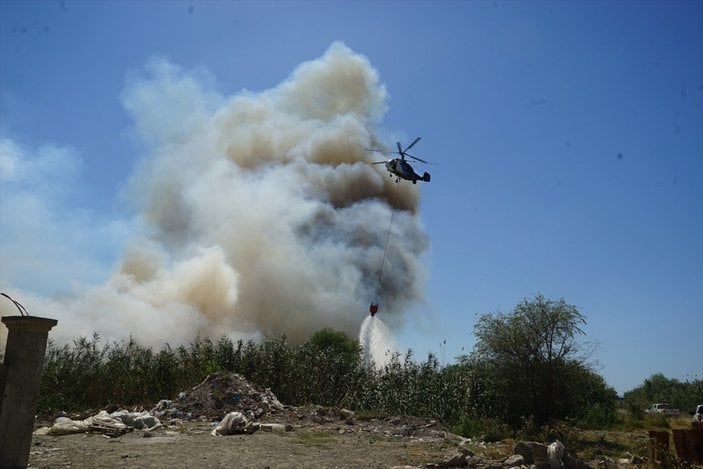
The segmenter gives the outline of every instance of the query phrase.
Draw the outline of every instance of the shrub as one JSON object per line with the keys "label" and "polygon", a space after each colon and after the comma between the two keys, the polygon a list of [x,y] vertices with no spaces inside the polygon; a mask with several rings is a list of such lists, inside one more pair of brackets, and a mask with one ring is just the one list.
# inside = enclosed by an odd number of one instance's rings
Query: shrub
{"label": "shrub", "polygon": [[596,403],[591,406],[578,418],[577,423],[584,428],[595,429],[607,429],[612,428],[622,422],[622,420],[616,409],[612,406],[601,403]]}
{"label": "shrub", "polygon": [[468,417],[463,419],[460,423],[451,427],[453,433],[466,437],[480,437],[483,442],[495,442],[500,441],[510,436],[510,429],[506,424],[500,423],[497,419],[489,418],[472,418]]}

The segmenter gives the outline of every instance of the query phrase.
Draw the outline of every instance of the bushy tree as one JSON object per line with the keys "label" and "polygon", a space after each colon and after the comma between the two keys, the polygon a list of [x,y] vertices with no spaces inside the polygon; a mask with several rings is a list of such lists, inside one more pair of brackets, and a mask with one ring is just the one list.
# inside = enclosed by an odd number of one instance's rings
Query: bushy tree
{"label": "bushy tree", "polygon": [[537,426],[541,426],[550,420],[577,416],[585,407],[603,399],[614,403],[615,394],[602,380],[598,381],[589,361],[591,350],[579,337],[585,335],[582,328],[586,323],[585,318],[576,307],[567,303],[562,299],[555,301],[538,294],[535,298],[522,300],[510,313],[485,314],[479,317],[474,333],[478,339],[470,362],[483,385],[476,391],[483,404],[478,406],[481,413],[497,416],[503,421],[516,426],[526,418],[532,418]]}

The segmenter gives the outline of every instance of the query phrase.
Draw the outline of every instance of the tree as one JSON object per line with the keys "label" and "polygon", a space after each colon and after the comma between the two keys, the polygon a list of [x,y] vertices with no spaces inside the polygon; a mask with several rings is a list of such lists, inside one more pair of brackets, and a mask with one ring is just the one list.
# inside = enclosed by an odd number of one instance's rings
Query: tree
{"label": "tree", "polygon": [[323,328],[310,336],[297,350],[296,363],[296,371],[298,375],[294,380],[300,390],[304,392],[304,399],[308,402],[329,406],[336,405],[342,400],[353,382],[357,379],[361,361],[361,351],[358,341],[348,336],[343,332],[333,330],[329,328]]}
{"label": "tree", "polygon": [[[585,334],[581,328],[586,324],[585,318],[576,307],[567,303],[562,299],[555,301],[537,295],[533,300],[526,299],[517,305],[510,314],[498,313],[481,315],[475,327],[476,344],[473,355],[481,367],[481,373],[488,382],[486,398],[493,412],[497,412],[502,420],[517,426],[523,418],[532,417],[539,427],[553,418],[575,417],[594,393],[584,393],[582,387],[594,386],[593,373],[589,360],[592,350],[576,339]],[[615,398],[613,392],[607,394]]]}

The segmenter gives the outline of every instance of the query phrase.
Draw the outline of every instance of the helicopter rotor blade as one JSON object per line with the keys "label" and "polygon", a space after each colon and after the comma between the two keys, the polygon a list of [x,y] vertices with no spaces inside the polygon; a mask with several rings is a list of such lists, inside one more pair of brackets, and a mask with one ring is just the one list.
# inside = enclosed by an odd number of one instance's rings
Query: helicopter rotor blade
{"label": "helicopter rotor blade", "polygon": [[371,164],[375,165],[380,164],[384,164],[387,162],[385,161],[381,161],[377,162],[372,162]]}
{"label": "helicopter rotor blade", "polygon": [[405,148],[404,152],[406,152],[418,142],[421,138],[422,137],[417,137],[412,143]]}
{"label": "helicopter rotor blade", "polygon": [[405,155],[417,161],[427,164],[432,164],[420,158],[407,153],[405,153]]}
{"label": "helicopter rotor blade", "polygon": [[397,144],[398,151],[397,153],[402,157],[404,154],[403,150],[402,150],[400,142],[396,142]]}

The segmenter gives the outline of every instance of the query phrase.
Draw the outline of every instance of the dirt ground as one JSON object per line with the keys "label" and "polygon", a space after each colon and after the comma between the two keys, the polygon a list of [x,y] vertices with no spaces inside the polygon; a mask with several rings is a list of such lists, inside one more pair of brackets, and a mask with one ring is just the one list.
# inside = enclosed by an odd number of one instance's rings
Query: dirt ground
{"label": "dirt ground", "polygon": [[[450,433],[432,422],[418,419],[394,417],[380,421],[358,422],[351,425],[344,422],[314,422],[306,419],[287,431],[278,433],[261,429],[251,434],[211,436],[216,422],[192,421],[179,422],[151,432],[136,430],[111,439],[101,433],[84,433],[59,436],[35,435],[30,452],[29,468],[71,467],[76,468],[108,468],[133,466],[143,468],[177,467],[228,468],[340,468],[447,467],[442,464],[457,453],[460,445],[471,450],[481,462],[477,467],[507,467],[500,463],[511,455],[515,442],[510,440],[493,443],[468,441]],[[578,451],[569,453],[584,460],[593,468],[647,468],[646,458],[634,464],[623,462],[623,457],[630,459],[632,454],[646,456],[646,432],[589,431],[581,433]],[[47,426],[52,422],[45,422],[37,426]],[[698,464],[684,467],[703,467]]]}
{"label": "dirt ground", "polygon": [[137,430],[111,439],[96,433],[89,433],[58,436],[35,436],[30,453],[30,467],[43,468],[55,467],[98,468],[137,466],[142,468],[173,467],[301,468],[387,468],[406,465],[423,467],[428,463],[438,463],[456,450],[458,443],[455,437],[427,436],[396,436],[364,430],[347,428],[347,424],[301,427],[282,433],[277,433],[260,430],[252,434],[241,435],[211,436],[213,425],[207,422],[186,422],[179,425],[148,433]]}

